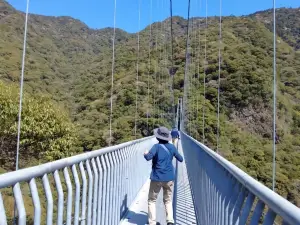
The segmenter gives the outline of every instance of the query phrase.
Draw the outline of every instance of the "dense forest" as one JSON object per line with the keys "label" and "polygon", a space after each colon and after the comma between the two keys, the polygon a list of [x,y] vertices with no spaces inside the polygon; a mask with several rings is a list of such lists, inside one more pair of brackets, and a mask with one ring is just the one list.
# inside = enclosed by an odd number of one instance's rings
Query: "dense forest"
{"label": "dense forest", "polygon": [[[115,70],[113,96],[110,96],[113,28],[91,29],[81,22],[69,17],[50,17],[29,14],[26,64],[24,80],[24,110],[22,116],[21,151],[20,168],[84,151],[90,151],[108,145],[109,133],[110,97],[113,99],[113,116],[112,120],[113,144],[122,142],[151,134],[152,129],[160,125],[172,126],[171,83],[169,72],[172,65],[171,48],[170,18],[151,25],[151,35],[149,26],[140,31],[140,49],[137,53],[137,34],[131,34],[119,29],[116,30]],[[252,176],[270,187],[272,170],[272,94],[273,56],[272,11],[268,10],[241,17],[223,17],[222,24],[220,99],[221,112],[220,153]],[[187,20],[180,17],[173,17],[174,47],[174,65],[176,72],[174,79],[174,89],[175,101],[183,96],[184,84],[189,91],[185,124],[187,132],[215,150],[216,144],[217,120],[216,114],[217,106],[219,29],[218,18],[209,17],[207,29],[205,29],[205,18],[191,18],[190,23],[187,75],[186,83],[184,83],[186,52],[186,40]],[[300,207],[300,9],[277,9],[278,24],[277,29],[277,168],[277,191]],[[16,10],[4,1],[0,0],[0,168],[1,172],[13,170],[15,154],[20,73],[24,28],[24,14]],[[134,134],[136,90],[138,99],[137,134]],[[202,140],[203,125],[202,120],[203,106],[205,110],[205,140]],[[137,55],[139,55],[138,83],[136,82],[137,70]],[[205,48],[208,56],[205,61]],[[203,80],[205,80],[205,96]]]}

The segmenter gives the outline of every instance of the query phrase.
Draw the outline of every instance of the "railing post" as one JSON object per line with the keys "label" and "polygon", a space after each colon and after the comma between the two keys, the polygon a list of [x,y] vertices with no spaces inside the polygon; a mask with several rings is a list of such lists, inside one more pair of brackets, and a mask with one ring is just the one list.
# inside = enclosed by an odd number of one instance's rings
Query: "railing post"
{"label": "railing post", "polygon": [[91,161],[93,171],[94,175],[94,190],[92,200],[93,200],[92,215],[92,225],[96,225],[97,219],[97,205],[99,188],[98,175],[98,170],[95,163],[95,159],[93,158]]}
{"label": "railing post", "polygon": [[71,225],[72,221],[72,195],[73,197],[72,190],[72,185],[68,170],[68,169],[66,166],[63,170],[64,176],[66,182],[67,188],[67,212],[66,219],[67,217],[66,225]]}
{"label": "railing post", "polygon": [[102,204],[101,219],[101,223],[99,224],[107,224],[108,218],[108,211],[107,206],[109,206],[108,201],[108,195],[107,193],[109,188],[108,185],[109,185],[108,180],[108,169],[107,160],[107,156],[106,154],[101,156],[101,163],[103,167],[103,187]]}
{"label": "railing post", "polygon": [[[34,225],[39,225],[41,220],[41,208],[40,201],[38,193],[38,191],[35,180],[36,179],[32,178],[29,183],[31,195],[32,195],[34,208]],[[1,218],[1,212],[0,214],[0,218]],[[0,219],[0,225],[1,223],[2,225],[1,221]],[[0,207],[0,212],[1,210],[1,206]],[[1,199],[1,194],[0,197]],[[1,205],[1,202],[0,204]]]}
{"label": "railing post", "polygon": [[87,171],[88,175],[88,199],[87,216],[87,225],[91,225],[92,223],[92,208],[93,192],[93,185],[94,181],[93,176],[91,169],[89,160],[86,160],[85,164],[86,164]]}
{"label": "railing post", "polygon": [[80,199],[80,183],[76,167],[76,165],[73,165],[72,168],[72,172],[75,184],[75,201],[74,199],[75,204],[74,221],[73,220],[74,225],[78,225],[79,223],[79,215]]}
{"label": "railing post", "polygon": [[[102,203],[103,195],[104,194],[103,191],[103,169],[101,165],[101,163],[99,157],[97,157],[96,160],[97,167],[99,171],[99,183],[98,188],[99,186],[98,193],[98,199],[97,216],[97,225],[100,225],[101,223],[101,212],[103,209]],[[99,156],[102,157],[104,156]]]}

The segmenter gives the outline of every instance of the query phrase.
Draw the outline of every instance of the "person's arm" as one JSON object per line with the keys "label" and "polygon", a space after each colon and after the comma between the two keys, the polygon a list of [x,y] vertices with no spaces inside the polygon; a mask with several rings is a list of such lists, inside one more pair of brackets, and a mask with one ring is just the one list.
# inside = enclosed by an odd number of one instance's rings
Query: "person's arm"
{"label": "person's arm", "polygon": [[149,153],[148,151],[144,153],[144,157],[147,161],[152,160],[156,153],[156,145],[155,145],[150,149]]}
{"label": "person's arm", "polygon": [[176,159],[180,162],[183,162],[183,157],[181,155],[178,151],[176,147],[174,145],[174,155]]}

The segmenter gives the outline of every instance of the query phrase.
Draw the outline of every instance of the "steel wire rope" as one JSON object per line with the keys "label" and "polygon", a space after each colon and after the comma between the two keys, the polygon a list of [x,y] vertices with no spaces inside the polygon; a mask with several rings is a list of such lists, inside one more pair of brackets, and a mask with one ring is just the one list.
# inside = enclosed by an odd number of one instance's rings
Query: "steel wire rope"
{"label": "steel wire rope", "polygon": [[[28,26],[29,8],[30,0],[27,0],[26,5],[25,21],[24,26],[23,48],[22,57],[21,75],[20,84],[19,105],[18,116],[17,135],[17,143],[15,169],[16,170],[20,169],[19,168],[19,161],[20,141],[21,132],[22,112],[23,99],[24,79],[25,64],[26,54],[27,34]],[[14,200],[14,216],[13,223],[16,224],[16,203]]]}
{"label": "steel wire rope", "polygon": [[194,40],[195,28],[194,30],[195,17],[192,17],[191,35],[191,57],[190,78],[191,82],[190,89],[190,100],[191,104],[190,109],[191,118],[190,127],[191,136],[195,137],[194,136],[193,124],[194,120],[194,93],[193,95],[194,89],[194,73],[193,75],[194,70],[193,70],[195,65],[195,61],[194,56],[195,52],[194,47]]}
{"label": "steel wire rope", "polygon": [[205,39],[204,60],[204,64],[203,89],[203,100],[202,117],[202,124],[203,122],[202,130],[202,134],[203,144],[205,144],[205,122],[206,104],[206,81],[207,63],[207,39],[208,21],[208,4],[207,0],[205,0]]}
{"label": "steel wire rope", "polygon": [[[196,138],[197,132],[197,93],[196,75],[197,73],[197,56],[199,51],[198,48],[199,47],[197,44],[197,31],[198,33],[197,25],[197,21],[196,14],[198,13],[195,13],[194,18],[194,26],[193,24],[194,30],[194,68],[194,72],[192,73],[193,87],[194,90],[192,94],[193,94],[193,128],[194,136],[192,137]],[[195,11],[197,12],[198,5],[198,1],[197,0],[195,5],[196,10]]]}
{"label": "steel wire rope", "polygon": [[[169,72],[168,74],[167,71],[169,67],[169,60],[168,43],[168,27],[167,20],[166,18],[164,25],[165,29],[164,30],[165,34],[164,35],[165,49],[164,47],[165,53],[165,66],[164,70],[165,78],[165,90],[167,94],[166,97],[170,94],[170,98],[171,96],[171,88]],[[171,122],[170,121],[170,117],[172,110],[167,103],[166,108],[167,109],[165,115],[167,123]],[[167,4],[168,0],[165,0],[165,6],[167,6]],[[172,98],[171,101],[172,103]]]}
{"label": "steel wire rope", "polygon": [[[164,46],[165,42],[163,32],[165,28],[163,17],[164,1],[161,1],[160,7],[161,25],[160,36],[161,40],[160,57],[159,56],[160,61],[159,66],[160,64],[160,71],[159,75],[160,79],[159,83],[161,88],[162,98],[163,101],[164,100],[165,94],[165,86],[163,74],[164,58]],[[165,108],[164,101],[160,102],[160,115],[161,121],[165,122],[164,117],[164,113],[166,112]]]}
{"label": "steel wire rope", "polygon": [[182,124],[183,124],[183,130],[186,132],[185,128],[186,124],[186,113],[187,95],[187,81],[188,65],[189,61],[188,56],[189,52],[188,47],[189,49],[189,33],[190,9],[190,0],[188,0],[188,9],[187,26],[186,43],[186,48],[185,61],[185,65],[184,82],[184,93],[182,107],[183,105],[182,113],[183,111],[183,120],[184,120]]}
{"label": "steel wire rope", "polygon": [[195,17],[192,17],[191,20],[191,52],[190,75],[189,77],[190,81],[189,91],[190,99],[190,103],[189,112],[191,119],[189,123],[190,127],[189,129],[190,131],[190,135],[194,137],[194,126],[193,126],[195,119],[194,114],[195,110],[194,99],[195,101],[194,88],[194,79],[195,59],[194,57],[195,53],[195,48],[194,50],[195,44]]}
{"label": "steel wire rope", "polygon": [[218,85],[217,102],[217,150],[216,148],[217,153],[219,152],[220,138],[220,84],[221,66],[221,56],[222,38],[222,0],[220,0],[220,6],[219,27],[219,45],[218,58],[219,63],[218,68]]}
{"label": "steel wire rope", "polygon": [[189,120],[189,135],[192,136],[192,132],[191,127],[193,111],[192,108],[193,107],[192,102],[192,89],[193,81],[191,77],[191,73],[193,62],[193,18],[191,15],[191,24],[190,41],[190,56],[189,54],[190,59],[190,63],[188,73],[188,101],[187,99],[188,104],[188,108],[189,114],[188,112],[189,118],[188,116]]}
{"label": "steel wire rope", "polygon": [[[158,73],[158,61],[157,57],[158,47],[157,43],[158,41],[159,25],[160,24],[156,23],[157,27],[156,25],[155,43],[155,54],[156,58],[155,63],[155,69],[154,67],[155,73],[155,84],[159,92],[159,85],[157,73]],[[154,91],[153,94],[154,109],[154,113],[157,121],[159,113],[158,110],[158,105],[156,101],[157,95],[156,96],[156,91]],[[158,9],[159,5],[159,0],[157,0],[156,2],[156,6]],[[155,123],[155,121],[153,122]],[[155,124],[153,125],[155,126]]]}
{"label": "steel wire rope", "polygon": [[[151,64],[151,54],[152,36],[152,8],[153,0],[151,0],[150,3],[150,22],[149,39],[149,54],[148,71],[148,78],[147,76],[148,82],[147,86],[148,84],[147,101],[147,134],[149,134],[149,114],[150,96],[150,82]],[[153,91],[155,91],[154,89]],[[153,127],[154,129],[154,126]]]}
{"label": "steel wire rope", "polygon": [[[165,95],[166,99],[168,99],[169,91],[169,77],[166,72],[166,71],[168,67],[168,53],[167,34],[167,28],[168,30],[167,20],[163,17],[164,25],[164,36],[163,34],[164,39],[164,43],[163,54],[164,58],[163,62],[164,62],[163,70],[164,88]],[[165,106],[164,119],[166,124],[170,123],[169,122],[169,118],[170,112],[169,104],[166,104]],[[164,1],[163,16],[164,14],[167,4],[167,0]]]}
{"label": "steel wire rope", "polygon": [[[166,98],[169,94],[171,98],[171,84],[170,80],[169,71],[167,74],[167,71],[169,67],[169,60],[168,41],[168,29],[167,18],[166,21],[164,24],[164,33],[165,31],[164,37],[164,41],[165,61],[164,59],[165,65],[164,71],[165,77],[165,92],[167,93]],[[165,119],[167,124],[170,123],[172,127],[172,116],[170,117],[172,114],[172,106],[170,109],[169,104],[166,105]],[[165,0],[165,6],[167,6],[167,4],[168,0]],[[172,104],[172,98],[171,100],[171,106]]]}
{"label": "steel wire rope", "polygon": [[16,159],[16,163],[15,167],[17,171],[19,168],[19,157],[20,143],[21,125],[22,117],[21,119],[22,111],[23,97],[24,81],[25,61],[26,57],[26,53],[27,35],[28,22],[29,10],[29,6],[30,0],[27,0],[26,7],[25,21],[24,28],[23,48],[22,57],[21,77],[20,82],[20,89],[19,102],[18,119],[17,138],[17,144]]}
{"label": "steel wire rope", "polygon": [[[198,58],[197,71],[198,77],[198,81],[199,85],[197,86],[200,86],[200,61],[201,45],[201,20],[199,20],[198,27]],[[198,122],[199,112],[199,96],[197,92],[196,97],[196,116]],[[199,14],[201,11],[201,0],[199,0],[198,2],[198,6]],[[198,140],[200,140],[199,133],[197,130],[197,136]]]}
{"label": "steel wire rope", "polygon": [[176,122],[175,111],[175,104],[174,87],[174,78],[175,74],[174,61],[174,47],[173,30],[173,7],[172,0],[170,0],[170,26],[171,44],[171,78],[172,82],[171,84],[171,88],[172,94],[171,92],[172,101],[173,119],[173,125],[174,127],[176,125],[177,128]]}
{"label": "steel wire rope", "polygon": [[272,181],[272,190],[275,191],[276,173],[276,92],[277,88],[276,83],[276,0],[273,0],[273,162]]}
{"label": "steel wire rope", "polygon": [[[172,41],[173,40],[168,41],[168,39],[171,33],[171,31],[169,30],[171,26],[171,23],[169,24],[167,23],[168,19],[166,19],[165,28],[165,71],[167,94],[169,101],[170,101],[168,105],[167,106],[167,111],[166,116],[168,124],[172,127],[174,126],[175,117],[173,113],[174,113],[173,108],[173,99],[172,94],[173,96],[172,85],[172,78],[170,75],[170,68],[172,65],[172,55],[171,50],[172,52],[172,45],[171,47]],[[165,4],[167,9],[168,0],[166,0],[166,2]],[[170,20],[171,21],[171,17]]]}
{"label": "steel wire rope", "polygon": [[136,78],[136,95],[135,104],[136,102],[135,111],[135,139],[137,138],[136,134],[137,130],[137,118],[138,114],[137,116],[138,106],[138,93],[139,87],[138,89],[139,75],[139,62],[140,44],[140,0],[138,0],[138,24],[137,41],[137,56],[136,73],[137,71]]}
{"label": "steel wire rope", "polygon": [[[163,95],[165,98],[166,92],[166,80],[164,74],[164,68],[166,64],[165,57],[166,51],[165,46],[166,48],[165,34],[165,30],[166,28],[164,18],[164,7],[165,0],[163,0],[161,1],[162,5],[161,15],[162,27],[162,31],[161,35],[162,39],[162,45],[161,62],[161,70],[162,88]],[[163,110],[162,114],[162,118],[164,122],[166,121],[165,119],[167,108],[168,107],[164,104],[164,100],[162,106]]]}
{"label": "steel wire rope", "polygon": [[111,146],[112,138],[112,125],[113,107],[113,97],[114,79],[114,72],[115,54],[115,43],[116,25],[116,14],[117,0],[114,0],[114,19],[113,30],[112,47],[113,49],[112,56],[111,79],[111,87],[110,104],[110,118],[109,123],[110,133],[109,146]]}

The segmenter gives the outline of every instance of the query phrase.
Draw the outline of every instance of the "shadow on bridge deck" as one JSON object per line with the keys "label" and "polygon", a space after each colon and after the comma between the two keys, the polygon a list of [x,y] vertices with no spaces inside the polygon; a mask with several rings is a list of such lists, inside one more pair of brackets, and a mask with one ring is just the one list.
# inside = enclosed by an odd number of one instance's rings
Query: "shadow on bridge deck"
{"label": "shadow on bridge deck", "polygon": [[[196,220],[194,206],[189,182],[185,163],[178,163],[177,180],[177,184],[174,203],[175,207],[174,216],[177,225],[189,225],[196,224]],[[147,220],[148,218],[148,213],[147,200],[150,181],[149,179],[144,185],[140,191],[132,205],[130,207],[127,214],[121,222],[120,225],[130,225],[128,224],[143,225],[148,224]],[[157,222],[161,222],[161,225],[166,225],[165,212],[162,197],[162,191],[161,191],[158,198],[156,207],[157,209]],[[183,154],[181,142],[178,142],[178,148],[179,152],[184,156]]]}

